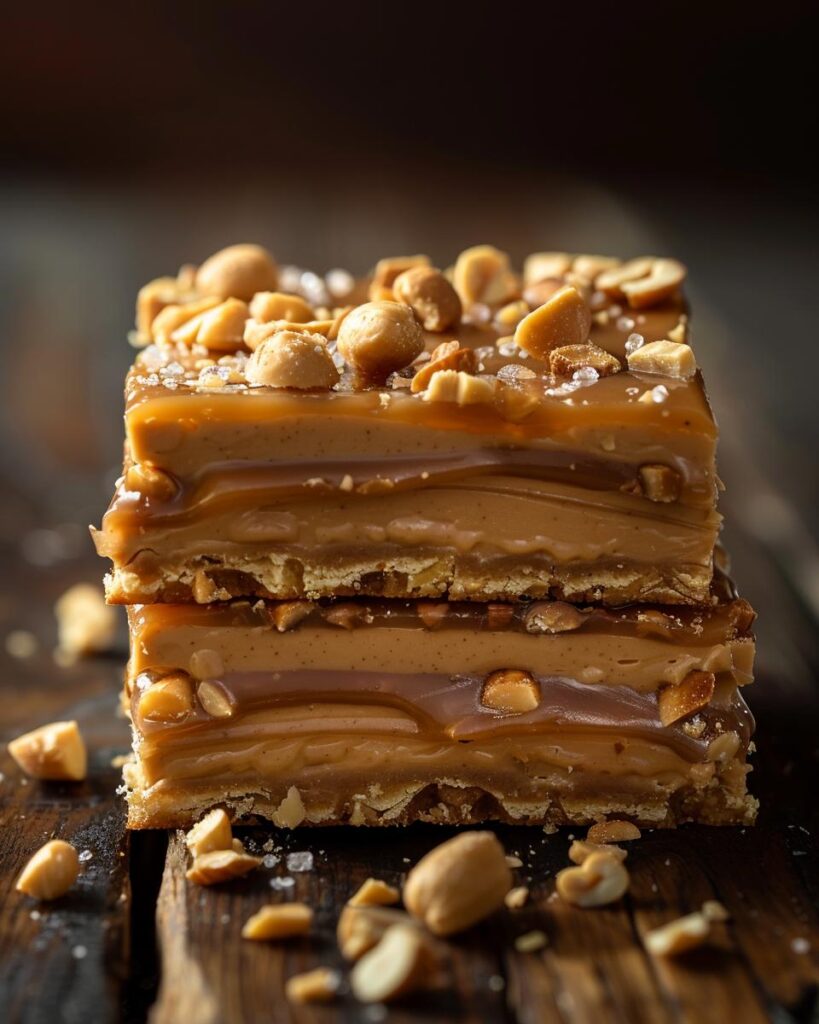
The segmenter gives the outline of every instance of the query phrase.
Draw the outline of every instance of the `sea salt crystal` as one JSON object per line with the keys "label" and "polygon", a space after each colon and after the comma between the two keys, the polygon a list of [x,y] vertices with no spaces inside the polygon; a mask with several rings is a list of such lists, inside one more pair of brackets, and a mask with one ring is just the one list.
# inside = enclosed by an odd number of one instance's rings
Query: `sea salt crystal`
{"label": "sea salt crystal", "polygon": [[506,381],[516,381],[530,379],[534,379],[536,375],[534,371],[528,368],[518,364],[507,364],[499,369],[497,373],[498,379]]}
{"label": "sea salt crystal", "polygon": [[810,943],[805,937],[795,937],[791,943],[791,948],[794,953],[799,954],[805,954],[809,952],[810,948]]}
{"label": "sea salt crystal", "polygon": [[512,340],[498,344],[497,349],[498,351],[503,357],[508,358],[513,357],[518,354],[518,347]]}
{"label": "sea salt crystal", "polygon": [[76,959],[80,960],[86,957],[88,951],[86,947],[82,945],[77,945],[72,948],[72,956]]}
{"label": "sea salt crystal", "polygon": [[286,859],[287,869],[292,872],[296,873],[312,871],[314,864],[314,858],[312,853],[308,851],[296,851],[298,852],[288,853]]}
{"label": "sea salt crystal", "polygon": [[627,339],[625,345],[625,351],[628,356],[638,349],[642,347],[645,342],[644,336],[638,333],[631,333]]}
{"label": "sea salt crystal", "polygon": [[92,859],[94,853],[89,849],[85,849],[79,853],[78,860],[81,862],[86,862]]}
{"label": "sea salt crystal", "polygon": [[295,880],[291,877],[284,876],[286,877],[277,877],[269,879],[269,886],[276,891],[281,891],[293,888],[295,884]]}
{"label": "sea salt crystal", "polygon": [[584,366],[573,372],[572,380],[583,384],[594,383],[599,379],[599,374],[597,370],[590,366]]}
{"label": "sea salt crystal", "polygon": [[267,853],[262,859],[262,863],[265,868],[272,868],[277,865],[280,861],[280,857],[277,856],[271,853]]}
{"label": "sea salt crystal", "polygon": [[660,404],[666,400],[669,396],[669,393],[667,389],[664,385],[658,385],[652,389],[652,399],[655,403]]}
{"label": "sea salt crystal", "polygon": [[344,269],[334,268],[328,272],[325,278],[325,282],[327,287],[334,297],[342,298],[348,295],[353,289],[355,282],[354,276]]}
{"label": "sea salt crystal", "polygon": [[622,316],[617,319],[616,324],[617,329],[624,332],[632,331],[635,326],[635,321],[631,318],[627,316]]}

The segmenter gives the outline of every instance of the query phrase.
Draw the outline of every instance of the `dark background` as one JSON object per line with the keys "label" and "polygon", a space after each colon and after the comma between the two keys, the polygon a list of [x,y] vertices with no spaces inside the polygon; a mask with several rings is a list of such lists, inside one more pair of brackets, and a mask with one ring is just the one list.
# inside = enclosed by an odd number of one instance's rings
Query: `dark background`
{"label": "dark background", "polygon": [[[91,579],[102,570],[89,555],[84,526],[102,515],[121,452],[121,379],[132,353],[125,342],[138,286],[233,241],[262,241],[281,260],[323,271],[337,265],[363,272],[381,255],[425,251],[444,266],[466,245],[491,241],[520,258],[533,249],[679,255],[689,266],[697,350],[723,430],[723,470],[729,490],[723,508],[736,529],[764,544],[805,608],[819,610],[817,431],[817,217],[815,178],[816,4],[578,3],[214,3],[18,4],[4,15],[0,40],[0,328],[0,536],[6,556],[46,565],[73,559]],[[728,534],[752,600],[758,584],[729,525]]]}

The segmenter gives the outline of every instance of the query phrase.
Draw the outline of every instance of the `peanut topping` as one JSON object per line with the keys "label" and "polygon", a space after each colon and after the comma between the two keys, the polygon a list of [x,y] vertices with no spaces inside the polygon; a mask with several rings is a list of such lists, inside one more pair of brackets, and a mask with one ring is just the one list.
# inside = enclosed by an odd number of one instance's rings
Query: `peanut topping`
{"label": "peanut topping", "polygon": [[334,336],[333,330],[338,318],[334,319],[311,320],[303,323],[286,320],[277,320],[261,323],[251,318],[245,325],[244,343],[251,351],[255,351],[264,341],[281,332],[290,331],[299,334],[319,335],[319,340],[328,340]]}
{"label": "peanut topping", "polygon": [[177,486],[173,478],[164,471],[145,463],[137,463],[129,467],[125,475],[125,485],[127,489],[158,501],[168,501],[176,494]]}
{"label": "peanut topping", "polygon": [[250,316],[256,321],[262,323],[281,320],[297,323],[304,323],[314,319],[313,308],[300,296],[280,292],[264,291],[254,295],[249,305]]}
{"label": "peanut topping", "polygon": [[396,299],[410,306],[425,330],[433,332],[439,332],[447,330],[459,322],[462,310],[461,302],[453,286],[440,271],[431,267],[418,266],[404,272],[395,279],[393,290]]}
{"label": "peanut topping", "polygon": [[291,785],[286,795],[272,815],[273,821],[278,827],[295,828],[306,819],[306,810],[299,791],[297,787]]}
{"label": "peanut topping", "polygon": [[579,865],[584,863],[592,854],[605,853],[614,856],[621,861],[625,860],[627,856],[627,852],[618,846],[609,844],[598,843],[581,840],[574,840],[569,849],[569,859],[574,863]]}
{"label": "peanut topping", "polygon": [[303,903],[287,903],[264,906],[247,920],[242,929],[242,938],[260,941],[274,940],[308,934],[313,918],[313,910]]}
{"label": "peanut topping", "polygon": [[211,885],[246,875],[260,865],[261,859],[233,849],[227,850],[213,850],[195,857],[192,865],[185,874],[188,880],[200,885]]}
{"label": "peanut topping", "polygon": [[696,359],[690,346],[666,340],[659,340],[645,344],[627,356],[629,369],[648,373],[660,374],[681,379],[689,379],[695,375],[697,368]]}
{"label": "peanut topping", "polygon": [[[226,813],[222,808],[216,808],[209,812],[186,833],[185,840],[187,848],[195,858],[215,850],[233,850],[233,838],[230,822]],[[241,849],[235,852],[245,852]]]}
{"label": "peanut topping", "polygon": [[[498,326],[506,331],[513,331],[517,325],[530,311],[529,305],[523,298],[506,304],[496,314],[494,320]],[[534,305],[539,305],[542,303],[538,302]]]}
{"label": "peanut topping", "polygon": [[609,821],[599,822],[589,828],[587,835],[587,841],[596,844],[606,844],[637,840],[642,836],[638,827],[629,821],[614,819]]}
{"label": "peanut topping", "polygon": [[710,923],[703,913],[696,912],[670,922],[647,933],[644,940],[645,947],[653,956],[675,956],[702,945],[708,938],[710,931]]}
{"label": "peanut topping", "polygon": [[422,397],[423,401],[453,402],[461,406],[480,404],[493,404],[496,394],[497,380],[475,376],[464,371],[448,370],[436,370],[431,376]]}
{"label": "peanut topping", "polygon": [[523,300],[525,304],[533,310],[538,308],[547,302],[559,291],[567,284],[563,279],[545,279],[529,285],[524,288],[523,295]]}
{"label": "peanut topping", "polygon": [[571,285],[565,285],[541,306],[520,321],[515,331],[514,340],[519,347],[534,357],[545,359],[553,349],[569,345],[583,345],[588,338],[591,326],[591,312],[577,289]]}
{"label": "peanut topping", "polygon": [[639,476],[642,493],[650,500],[658,502],[669,503],[679,499],[682,481],[678,472],[670,467],[660,464],[647,464],[639,467]]}
{"label": "peanut topping", "polygon": [[524,621],[527,632],[534,633],[560,633],[574,630],[580,627],[584,620],[584,614],[574,606],[565,602],[553,601],[545,601],[532,604],[526,614]]}
{"label": "peanut topping", "polygon": [[379,943],[357,962],[350,975],[350,983],[353,994],[359,1001],[367,1003],[388,1002],[406,993],[422,987],[426,984],[431,972],[433,958],[429,947],[421,931],[411,925],[397,924],[387,929]]}
{"label": "peanut topping", "polygon": [[509,258],[507,254],[489,245],[480,245],[465,250],[458,256],[453,273],[453,285],[466,309],[477,303],[491,305],[503,303],[516,296],[517,283],[509,268]]}
{"label": "peanut topping", "polygon": [[167,306],[179,303],[189,296],[185,295],[187,282],[173,277],[161,277],[148,283],[139,290],[137,299],[136,312],[136,327],[140,341],[145,342],[149,341],[151,336],[151,325],[160,312]]}
{"label": "peanut topping", "polygon": [[395,298],[392,292],[396,279],[407,271],[420,267],[429,267],[431,262],[428,256],[421,254],[410,256],[386,257],[377,262],[373,275],[369,297],[373,301]]}
{"label": "peanut topping", "polygon": [[443,370],[462,371],[466,373],[474,373],[477,361],[473,349],[461,347],[457,340],[444,342],[436,347],[431,354],[429,361],[418,370],[412,379],[411,390],[415,394],[426,389],[434,373]]}
{"label": "peanut topping", "polygon": [[231,352],[242,346],[246,323],[249,317],[248,305],[240,300],[231,298],[193,317],[171,332],[170,341],[189,345],[200,344],[213,351]]}
{"label": "peanut topping", "polygon": [[108,650],[112,644],[116,630],[116,610],[106,604],[102,593],[96,585],[80,583],[68,589],[57,601],[54,608],[58,625],[59,650],[72,657]]}
{"label": "peanut topping", "polygon": [[353,907],[364,906],[380,906],[396,904],[400,899],[400,893],[398,889],[379,879],[373,878],[368,878],[348,901],[348,905]]}
{"label": "peanut topping", "polygon": [[736,755],[739,749],[740,742],[738,734],[733,731],[729,731],[715,738],[709,745],[706,755],[706,760],[710,762],[718,762],[724,764],[733,759]]}
{"label": "peanut topping", "polygon": [[70,844],[61,840],[51,840],[38,850],[28,861],[16,882],[16,890],[39,900],[54,900],[64,895],[73,885],[79,873],[79,859],[76,849]]}
{"label": "peanut topping", "polygon": [[293,628],[310,615],[313,609],[313,603],[304,599],[279,603],[271,609],[271,618],[276,629],[280,632],[285,632]]}
{"label": "peanut topping", "polygon": [[620,266],[621,261],[616,258],[598,255],[584,255],[576,256],[572,265],[572,270],[589,281],[593,283],[600,274],[614,269]]}
{"label": "peanut topping", "polygon": [[196,287],[199,293],[224,299],[231,297],[249,302],[256,293],[275,289],[278,283],[278,269],[270,254],[262,247],[252,244],[238,244],[224,248],[207,259],[196,272]]}
{"label": "peanut topping", "polygon": [[411,308],[403,303],[386,301],[366,303],[352,310],[342,322],[338,332],[337,347],[345,361],[363,375],[383,380],[392,372],[408,366],[424,349],[423,331]]}
{"label": "peanut topping", "polygon": [[151,325],[151,335],[155,341],[165,344],[169,344],[173,333],[205,311],[215,308],[220,304],[218,298],[210,297],[182,304],[173,304],[165,306],[156,316]]}
{"label": "peanut topping", "polygon": [[665,687],[659,691],[658,698],[659,716],[663,726],[668,726],[708,705],[713,696],[715,688],[715,674],[696,670],[690,673],[679,683]]}
{"label": "peanut topping", "polygon": [[404,889],[404,902],[411,914],[423,922],[434,935],[444,936],[461,931],[489,915],[499,908],[512,885],[512,878],[501,844],[493,833],[484,831],[462,833],[433,849],[409,872]]}
{"label": "peanut topping", "polygon": [[178,722],[184,720],[194,710],[194,694],[192,681],[186,673],[176,672],[162,678],[143,691],[138,701],[138,713],[141,718],[150,721],[164,723]]}
{"label": "peanut topping", "polygon": [[601,273],[595,279],[595,287],[612,298],[624,298],[624,293],[621,286],[645,277],[651,272],[656,257],[650,256],[636,258]]}
{"label": "peanut topping", "polygon": [[550,371],[557,376],[570,376],[578,370],[589,367],[595,370],[600,377],[617,374],[622,368],[620,361],[613,355],[593,344],[560,346],[549,353]]}
{"label": "peanut topping", "polygon": [[24,734],[9,742],[7,751],[24,773],[33,778],[54,781],[80,781],[86,778],[87,766],[87,755],[86,748],[76,720],[51,723]]}
{"label": "peanut topping", "polygon": [[338,382],[340,375],[325,341],[319,335],[305,331],[299,332],[286,330],[277,332],[260,343],[247,362],[246,375],[249,383],[277,388],[291,388],[301,390],[328,390]]}
{"label": "peanut topping", "polygon": [[490,675],[484,685],[480,701],[484,707],[510,714],[521,714],[534,710],[540,704],[540,689],[538,684],[528,672],[516,670],[501,670]]}
{"label": "peanut topping", "polygon": [[512,909],[520,909],[525,905],[529,897],[529,889],[525,886],[519,886],[510,890],[505,897],[504,902],[507,908]]}
{"label": "peanut topping", "polygon": [[202,707],[207,714],[215,718],[229,718],[235,713],[235,701],[223,684],[214,680],[204,680],[197,686],[197,696]]}
{"label": "peanut topping", "polygon": [[572,267],[572,259],[569,253],[562,252],[538,252],[530,255],[525,259],[523,269],[523,280],[525,285],[533,284],[543,280],[561,278]]}
{"label": "peanut topping", "polygon": [[649,274],[636,280],[625,281],[621,285],[621,290],[632,308],[644,308],[656,305],[664,301],[676,292],[686,277],[686,268],[674,259],[657,259],[653,263]]}
{"label": "peanut topping", "polygon": [[561,898],[574,905],[585,908],[603,906],[619,900],[629,888],[629,875],[622,862],[616,855],[606,852],[590,854],[579,866],[566,868],[559,872],[556,877],[556,889]]}
{"label": "peanut topping", "polygon": [[361,956],[378,943],[388,928],[395,924],[405,924],[417,926],[405,911],[393,909],[382,906],[368,906],[354,907],[348,903],[340,915],[337,927],[337,939],[340,951],[347,960],[358,960]]}
{"label": "peanut topping", "polygon": [[300,1004],[319,1003],[332,1001],[338,992],[341,982],[341,978],[338,972],[325,967],[321,967],[289,978],[285,985],[285,993],[288,1000],[293,1003]]}

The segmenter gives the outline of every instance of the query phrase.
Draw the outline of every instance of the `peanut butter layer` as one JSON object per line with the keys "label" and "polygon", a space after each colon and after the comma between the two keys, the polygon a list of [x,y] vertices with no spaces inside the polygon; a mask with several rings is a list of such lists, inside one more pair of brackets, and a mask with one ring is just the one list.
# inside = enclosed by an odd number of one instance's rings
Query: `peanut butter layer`
{"label": "peanut butter layer", "polygon": [[[126,686],[139,764],[128,771],[133,824],[181,820],[213,800],[214,791],[241,813],[269,814],[292,785],[300,790],[311,821],[396,821],[421,793],[447,786],[487,794],[486,815],[549,822],[587,820],[605,806],[645,822],[672,824],[708,803],[715,820],[744,820],[753,812],[744,790],[744,759],[753,723],[738,689],[752,678],[751,612],[746,603],[725,595],[710,611],[634,608],[618,612],[546,602],[517,606],[359,600],[328,605],[244,603],[208,607],[152,605],[128,610],[133,644]],[[670,721],[664,714],[664,690],[684,688],[693,676],[709,680],[710,689]],[[375,791],[400,795],[380,804]],[[728,760],[737,766],[721,778]]]}
{"label": "peanut butter layer", "polygon": [[[600,267],[581,258],[582,274],[566,261],[473,290],[467,270],[452,277],[461,295],[461,316],[435,319],[424,304],[411,306],[413,290],[380,276],[351,287],[334,321],[317,319],[300,330],[320,339],[309,358],[332,358],[338,370],[332,387],[298,380],[294,343],[271,354],[280,361],[290,352],[295,376],[259,374],[258,351],[283,327],[257,319],[284,307],[279,299],[250,302],[244,332],[214,351],[212,333],[161,328],[162,306],[126,384],[127,469],[96,539],[98,551],[113,561],[107,596],[114,602],[185,601],[247,596],[282,598],[366,594],[394,597],[437,596],[483,600],[520,595],[561,597],[571,601],[701,603],[706,600],[719,518],[714,510],[716,429],[699,374],[668,359],[638,360],[657,341],[691,355],[684,302],[677,287],[660,289],[648,305],[631,306],[617,284],[593,289]],[[420,333],[408,365],[380,361],[380,372],[364,373],[359,335],[345,329],[366,308],[367,288],[380,311],[397,309]],[[576,327],[542,324],[551,292],[569,287],[591,328],[570,354],[543,349],[544,338],[570,345]],[[386,322],[366,358],[396,358],[394,330]],[[194,292],[179,295],[179,321],[211,302]],[[460,260],[463,267],[497,259],[481,251]],[[530,311],[538,323],[524,330]]]}

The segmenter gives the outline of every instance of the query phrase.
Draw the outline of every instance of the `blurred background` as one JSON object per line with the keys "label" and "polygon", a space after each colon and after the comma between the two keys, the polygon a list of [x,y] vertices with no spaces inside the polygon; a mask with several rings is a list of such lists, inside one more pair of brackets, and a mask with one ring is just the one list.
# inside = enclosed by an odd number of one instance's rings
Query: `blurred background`
{"label": "blurred background", "polygon": [[[747,597],[763,604],[771,573],[784,580],[789,615],[811,621],[819,608],[817,429],[817,236],[815,137],[817,14],[816,3],[748,4],[629,0],[628,4],[414,3],[287,4],[193,2],[121,4],[42,2],[5,11],[0,39],[0,385],[0,568],[21,582],[0,598],[0,629],[39,628],[17,590],[59,591],[65,580],[101,577],[85,528],[104,511],[122,452],[121,383],[132,353],[125,341],[139,285],[237,240],[263,242],[282,261],[321,271],[339,266],[362,273],[380,256],[422,251],[444,266],[465,246],[490,241],[519,259],[536,249],[678,256],[689,265],[697,351],[721,425],[727,535]],[[806,677],[816,658],[802,640],[769,647]]]}

